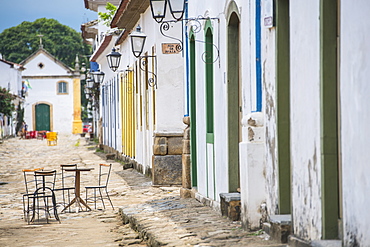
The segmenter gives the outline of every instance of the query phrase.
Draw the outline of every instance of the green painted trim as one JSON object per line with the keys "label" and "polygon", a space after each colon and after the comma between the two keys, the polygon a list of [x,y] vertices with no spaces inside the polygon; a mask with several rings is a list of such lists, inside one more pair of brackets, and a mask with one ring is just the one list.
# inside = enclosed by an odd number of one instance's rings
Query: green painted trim
{"label": "green painted trim", "polygon": [[338,167],[338,105],[337,92],[338,88],[337,81],[338,81],[337,74],[337,52],[338,20],[338,6],[337,0],[320,0],[320,62],[321,84],[321,158],[322,165],[321,176],[322,184],[321,188],[322,196],[322,239],[338,239],[339,202],[339,190]]}
{"label": "green painted trim", "polygon": [[276,5],[276,76],[277,122],[277,142],[278,162],[279,204],[279,214],[291,214],[291,178],[290,155],[291,157],[290,148],[290,41],[289,43],[290,37],[289,0],[277,0]]}
{"label": "green painted trim", "polygon": [[195,35],[191,29],[189,37],[190,37],[189,42],[190,70],[190,120],[191,124],[190,125],[190,141],[191,163],[191,171],[192,187],[197,187],[197,154],[196,131],[196,76],[196,62]]}
{"label": "green painted trim", "polygon": [[212,23],[210,19],[207,19],[205,22],[204,28],[204,32],[207,33],[209,30],[213,35],[213,28]]}
{"label": "green painted trim", "polygon": [[212,133],[207,133],[206,136],[206,143],[214,144],[214,134]]}
{"label": "green painted trim", "polygon": [[205,54],[206,52],[205,61],[205,72],[206,94],[206,98],[205,96],[206,104],[206,132],[209,133],[214,133],[214,92],[213,65],[213,37],[212,28],[207,25],[211,22],[208,19],[206,23],[207,28],[206,30],[205,28]]}
{"label": "green painted trim", "polygon": [[228,18],[227,37],[227,81],[228,79],[227,88],[228,92],[227,96],[228,124],[228,170],[229,192],[236,192],[240,185],[239,149],[240,121],[240,109],[241,105],[240,100],[241,97],[240,92],[240,76],[239,72],[240,58],[240,19],[236,13],[232,13],[229,20]]}

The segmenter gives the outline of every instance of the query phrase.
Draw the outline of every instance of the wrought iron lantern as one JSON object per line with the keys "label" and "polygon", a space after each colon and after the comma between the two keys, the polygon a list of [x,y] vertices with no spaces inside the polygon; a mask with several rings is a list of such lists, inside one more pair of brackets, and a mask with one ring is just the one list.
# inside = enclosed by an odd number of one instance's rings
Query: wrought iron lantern
{"label": "wrought iron lantern", "polygon": [[91,79],[87,79],[86,82],[86,88],[90,89],[93,88],[94,84],[94,81]]}
{"label": "wrought iron lantern", "polygon": [[187,0],[168,0],[170,10],[172,17],[178,21],[182,20],[184,12],[185,6],[185,1]]}
{"label": "wrought iron lantern", "polygon": [[108,64],[110,69],[114,72],[118,69],[120,62],[121,58],[121,54],[118,52],[117,52],[115,48],[112,48],[112,52],[106,56]]}
{"label": "wrought iron lantern", "polygon": [[162,22],[165,17],[166,12],[167,0],[150,0],[150,5],[153,19],[157,22],[159,23]]}
{"label": "wrought iron lantern", "polygon": [[143,50],[145,42],[147,36],[143,33],[141,32],[141,28],[138,24],[136,31],[132,32],[130,35],[131,39],[132,51],[134,56],[138,58],[141,54]]}
{"label": "wrought iron lantern", "polygon": [[92,77],[94,82],[98,84],[101,84],[102,83],[104,79],[105,73],[99,70],[95,72],[92,72]]}

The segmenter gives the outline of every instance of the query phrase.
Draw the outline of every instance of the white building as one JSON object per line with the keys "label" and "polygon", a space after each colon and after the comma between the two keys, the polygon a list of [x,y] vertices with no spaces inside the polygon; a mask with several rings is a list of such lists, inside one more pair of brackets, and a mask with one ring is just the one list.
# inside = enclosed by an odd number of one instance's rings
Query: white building
{"label": "white building", "polygon": [[[183,89],[183,62],[182,53],[166,54],[162,51],[162,43],[174,43],[159,35],[157,24],[152,21],[148,1],[122,1],[118,4],[113,2],[118,8],[111,24],[112,30],[99,23],[95,46],[96,48],[90,60],[99,64],[100,70],[105,73],[105,79],[101,85],[100,114],[102,120],[103,144],[106,149],[126,158],[133,163],[146,174],[153,177],[153,184],[181,184],[181,162],[183,130],[185,126],[182,121],[184,104]],[[129,34],[136,29],[139,24],[147,36],[141,57],[136,58],[132,52]],[[115,73],[109,68],[106,57],[114,47],[122,54],[120,66]],[[88,9],[105,13],[105,1],[86,1]],[[181,30],[180,24],[176,30]],[[121,31],[115,31],[118,27]]]}
{"label": "white building", "polygon": [[[120,37],[112,36],[96,59],[104,67],[105,56],[115,44],[123,56],[118,77],[110,72],[108,92],[119,93],[114,97],[126,99],[114,107],[130,108],[119,113],[122,119],[122,153],[151,168],[152,145],[157,153],[167,143],[151,137],[168,129],[175,132],[182,128],[178,111],[191,118],[191,179],[193,195],[217,209],[221,207],[220,193],[240,193],[241,209],[241,219],[245,228],[255,229],[279,215],[284,215],[291,223],[291,244],[320,245],[322,240],[337,246],[368,246],[370,235],[366,223],[370,221],[370,213],[366,210],[370,200],[365,196],[370,187],[368,162],[369,131],[366,125],[370,115],[367,95],[370,91],[367,80],[370,60],[370,52],[367,45],[370,41],[368,14],[370,3],[366,1],[332,0],[297,1],[277,0],[257,0],[187,1],[182,33],[177,29],[170,35],[184,40],[184,83],[177,83],[181,62],[175,56],[162,54],[159,44],[166,42],[165,37],[158,33],[158,26],[151,17],[147,4],[142,6],[143,0],[129,1],[122,0],[111,25],[126,29]],[[139,61],[131,55],[128,35],[139,23],[147,37],[143,55],[157,60],[151,60],[141,73]],[[149,68],[157,68],[158,90],[138,83],[149,78]],[[135,133],[134,152],[126,153],[126,136]],[[184,107],[180,108],[180,101],[168,108],[174,99],[179,97],[177,89],[183,90]],[[114,125],[108,125],[107,133],[114,137]],[[125,119],[133,120],[134,125],[124,125]],[[182,22],[170,22],[173,27]],[[108,98],[104,104],[111,102],[113,98]],[[108,115],[107,121],[115,121]],[[135,131],[126,133],[127,128]],[[111,114],[111,107],[106,114]]]}
{"label": "white building", "polygon": [[[17,110],[19,105],[23,108],[22,104],[24,100],[24,95],[22,89],[22,71],[25,69],[22,65],[7,61],[4,59],[0,58],[0,87],[7,89],[12,94],[16,96],[16,99],[13,101]],[[17,115],[15,111],[12,116],[6,116],[1,114],[0,119],[0,138],[7,136],[12,136],[16,135]],[[1,108],[0,112],[1,113]]]}
{"label": "white building", "polygon": [[[25,105],[25,120],[28,125],[28,130],[44,131],[54,131],[60,134],[71,134],[82,133],[81,109],[80,96],[80,82],[79,73],[70,68],[58,60],[41,47],[37,51],[24,60],[21,64],[28,70],[22,75],[23,80],[28,80],[32,88],[28,92],[27,101]],[[75,68],[78,70],[78,64]]]}

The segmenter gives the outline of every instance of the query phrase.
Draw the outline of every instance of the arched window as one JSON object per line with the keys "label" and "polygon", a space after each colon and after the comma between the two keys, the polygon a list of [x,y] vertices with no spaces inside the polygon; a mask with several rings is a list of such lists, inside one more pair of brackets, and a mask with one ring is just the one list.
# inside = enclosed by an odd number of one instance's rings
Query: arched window
{"label": "arched window", "polygon": [[57,83],[57,94],[68,94],[68,83],[64,81],[61,81]]}

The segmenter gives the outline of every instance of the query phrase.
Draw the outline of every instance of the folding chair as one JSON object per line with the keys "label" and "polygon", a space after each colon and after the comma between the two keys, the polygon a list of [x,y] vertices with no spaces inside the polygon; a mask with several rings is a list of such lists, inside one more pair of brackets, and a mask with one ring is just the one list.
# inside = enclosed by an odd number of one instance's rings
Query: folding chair
{"label": "folding chair", "polygon": [[[97,201],[101,201],[104,209],[105,209],[104,199],[108,199],[114,211],[114,207],[108,193],[107,189],[110,176],[111,168],[112,164],[106,165],[108,164],[99,164],[99,170],[98,185],[96,186],[89,186],[85,187],[86,191],[86,203],[90,202],[94,202],[96,210],[96,203]],[[93,190],[94,192],[92,197],[88,197],[88,192],[89,190]],[[102,193],[102,189],[106,190],[105,191],[106,197],[103,197]],[[97,195],[97,190],[99,193],[98,197]]]}
{"label": "folding chair", "polygon": [[[23,204],[24,220],[27,221],[29,215],[28,215],[30,211],[30,199],[32,199],[34,191],[36,190],[36,183],[34,175],[35,170],[36,171],[41,171],[45,168],[37,168],[33,169],[24,169],[22,170],[24,177],[25,186],[26,192],[27,193],[23,194]],[[27,205],[26,202],[26,198],[27,200]]]}
{"label": "folding chair", "polygon": [[30,220],[28,219],[28,223],[35,221],[36,213],[37,215],[38,222],[40,222],[40,210],[45,212],[46,223],[49,223],[50,211],[52,211],[56,220],[60,222],[60,220],[57,211],[56,196],[55,198],[54,190],[56,174],[56,170],[51,171],[35,171],[34,173],[36,185],[36,190],[30,198],[32,198],[32,216]]}
{"label": "folding chair", "polygon": [[[65,169],[77,168],[77,164],[62,164],[61,166],[60,164],[61,170],[61,188],[57,188],[53,190],[56,191],[62,191],[63,205],[64,207],[69,204],[70,204],[71,200],[71,190],[74,194],[75,186],[75,175],[71,173],[67,173],[66,174]],[[70,208],[69,211],[70,213]],[[67,199],[67,203],[66,201]]]}

